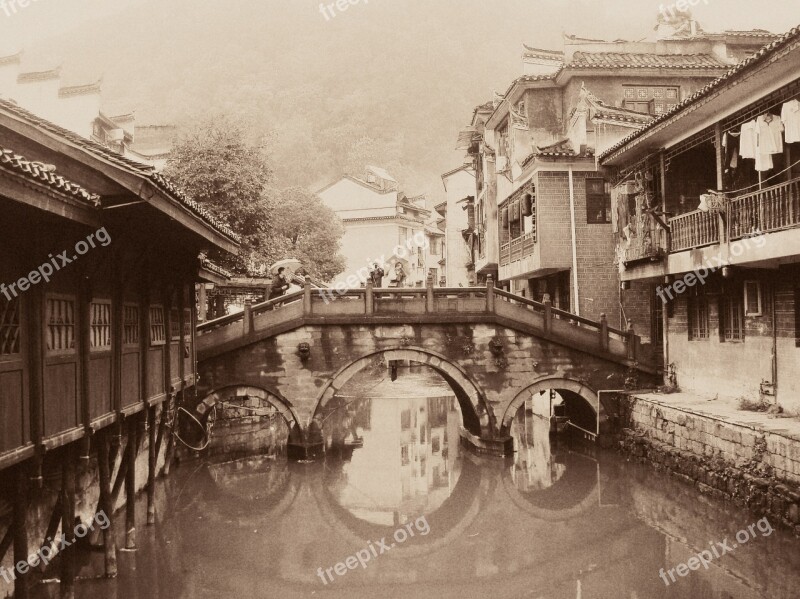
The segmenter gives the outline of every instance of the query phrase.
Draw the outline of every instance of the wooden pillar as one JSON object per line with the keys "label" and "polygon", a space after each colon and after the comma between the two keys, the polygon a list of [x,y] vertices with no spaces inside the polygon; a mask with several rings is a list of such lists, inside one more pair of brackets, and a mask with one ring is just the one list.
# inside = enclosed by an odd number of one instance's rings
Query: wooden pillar
{"label": "wooden pillar", "polygon": [[[79,377],[79,392],[81,408],[81,417],[84,429],[84,437],[81,444],[81,455],[88,460],[89,454],[89,446],[92,432],[90,402],[89,396],[91,331],[91,312],[92,288],[88,277],[81,275],[78,302],[78,351],[80,372]],[[116,379],[118,375],[117,371],[116,354],[115,351],[112,361],[112,406],[117,409]],[[112,343],[116,342],[116,335],[112,333]],[[117,307],[112,303],[112,311]]]}
{"label": "wooden pillar", "polygon": [[117,573],[115,525],[114,520],[114,503],[111,497],[111,485],[109,455],[109,433],[107,429],[99,432],[97,436],[98,444],[98,461],[100,496],[100,509],[105,515],[109,525],[103,532],[104,546],[105,576],[111,578],[116,577]]}
{"label": "wooden pillar", "polygon": [[715,151],[716,179],[716,187],[717,191],[724,191],[724,169],[725,151],[722,144],[723,136],[721,121],[715,123],[714,129]]}
{"label": "wooden pillar", "polygon": [[75,594],[76,558],[75,552],[76,480],[76,453],[77,445],[69,444],[64,449],[62,469],[61,506],[62,510],[61,525],[61,533],[68,546],[61,551],[61,599],[73,599]]}
{"label": "wooden pillar", "polygon": [[200,282],[198,286],[198,320],[200,323],[204,322],[207,318],[207,295],[205,285],[206,283]]}
{"label": "wooden pillar", "polygon": [[148,473],[147,496],[147,524],[151,525],[155,524],[155,490],[157,465],[156,442],[156,406],[147,407],[148,433]]}
{"label": "wooden pillar", "polygon": [[126,452],[127,454],[127,469],[125,478],[126,498],[126,535],[125,548],[128,550],[136,550],[136,515],[135,510],[136,488],[136,466],[137,444],[137,428],[136,417],[132,417],[128,419],[128,439]]}
{"label": "wooden pillar", "polygon": [[[28,475],[26,466],[24,463],[17,466],[13,510],[13,520],[12,524],[14,531],[13,536],[14,564],[25,563],[29,556],[27,531],[28,487]],[[14,595],[14,599],[28,599],[29,595],[28,588],[28,575],[26,567],[26,572],[18,570],[16,574]]]}
{"label": "wooden pillar", "polygon": [[426,279],[426,313],[433,313],[435,310],[435,302],[433,282],[433,277],[429,274]]}
{"label": "wooden pillar", "polygon": [[22,314],[27,323],[29,368],[28,372],[29,394],[30,424],[31,439],[35,447],[34,470],[31,474],[35,488],[42,488],[42,465],[44,450],[42,443],[43,434],[44,412],[43,402],[45,345],[44,340],[45,306],[43,287],[39,284],[26,293],[22,306],[24,310]]}

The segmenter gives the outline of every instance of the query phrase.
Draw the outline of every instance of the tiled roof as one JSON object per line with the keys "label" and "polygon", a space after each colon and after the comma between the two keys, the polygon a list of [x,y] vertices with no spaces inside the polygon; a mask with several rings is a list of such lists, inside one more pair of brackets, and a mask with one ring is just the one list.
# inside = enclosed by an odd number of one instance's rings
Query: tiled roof
{"label": "tiled roof", "polygon": [[553,60],[559,60],[563,61],[564,55],[563,51],[544,49],[536,48],[523,44],[524,49],[523,56],[533,58],[539,58]]}
{"label": "tiled roof", "polygon": [[627,136],[603,152],[599,157],[600,161],[651,129],[676,115],[693,103],[712,93],[716,89],[732,79],[752,65],[757,64],[769,57],[772,53],[794,41],[800,40],[800,25],[783,34],[779,39],[767,45],[750,57],[740,62],[723,75],[712,81],[690,96],[640,129]]}
{"label": "tiled roof", "polygon": [[161,175],[155,172],[151,166],[129,159],[98,143],[91,141],[40,117],[19,106],[13,102],[0,98],[0,110],[5,110],[35,126],[54,134],[90,153],[134,174],[148,178],[164,191],[174,201],[183,205],[202,219],[213,228],[238,243],[242,240],[229,226],[212,215],[198,203],[186,197],[184,193]]}
{"label": "tiled roof", "polygon": [[503,95],[507,97],[508,95],[515,86],[521,83],[541,81],[546,81],[555,80],[557,76],[563,68],[563,67],[551,74],[541,75],[524,75],[513,80]]}
{"label": "tiled roof", "polygon": [[652,120],[653,116],[626,108],[607,105],[590,91],[582,86],[582,91],[586,94],[586,98],[595,112],[593,118],[597,118],[631,123],[646,124]]}
{"label": "tiled roof", "polygon": [[35,162],[27,160],[22,156],[15,154],[12,150],[0,147],[0,168],[11,170],[28,179],[47,186],[60,193],[91,204],[98,206],[100,202],[99,196],[91,193],[79,185],[68,180],[61,176],[54,173],[54,168],[50,165],[46,165],[40,162]]}
{"label": "tiled roof", "polygon": [[214,273],[223,277],[227,279],[231,279],[233,277],[233,273],[220,266],[206,257],[201,262],[201,267],[210,272]]}
{"label": "tiled roof", "polygon": [[592,157],[594,154],[593,149],[588,147],[580,154],[575,151],[571,143],[568,139],[564,139],[547,146],[536,146],[535,151],[530,154],[522,161],[521,166],[525,166],[537,157],[557,157],[580,158]]}
{"label": "tiled roof", "polygon": [[59,98],[70,97],[80,95],[98,94],[101,92],[102,78],[92,83],[70,86],[61,87],[59,90]]}
{"label": "tiled roof", "polygon": [[51,69],[39,71],[35,71],[20,73],[17,77],[17,83],[26,83],[43,81],[47,80],[58,79],[60,78],[61,66],[56,67]]}
{"label": "tiled roof", "polygon": [[676,54],[672,55],[619,53],[613,52],[575,52],[571,61],[567,64],[567,68],[667,68],[690,69],[718,69],[729,68],[730,65],[721,61],[712,55],[708,54]]}
{"label": "tiled roof", "polygon": [[743,37],[753,37],[776,38],[780,37],[780,35],[763,29],[755,29],[751,30],[728,30],[724,31],[720,34],[708,34],[709,37],[718,35],[722,36]]}

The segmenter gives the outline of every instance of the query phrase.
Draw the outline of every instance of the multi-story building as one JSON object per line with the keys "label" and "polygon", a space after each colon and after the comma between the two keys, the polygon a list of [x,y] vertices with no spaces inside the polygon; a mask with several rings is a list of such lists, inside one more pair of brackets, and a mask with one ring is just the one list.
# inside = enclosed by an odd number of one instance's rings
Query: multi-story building
{"label": "multi-story building", "polygon": [[621,308],[616,271],[604,257],[613,252],[609,183],[597,168],[595,155],[635,130],[657,118],[730,68],[736,61],[777,36],[760,31],[711,34],[703,32],[690,15],[670,22],[660,20],[653,41],[607,41],[565,36],[563,49],[547,50],[524,46],[523,75],[512,82],[503,95],[475,110],[470,127],[459,136],[460,145],[473,157],[476,171],[476,211],[478,275],[494,274],[502,287],[540,301],[546,292],[557,307],[594,319],[605,313],[613,327],[628,324]]}
{"label": "multi-story building", "polygon": [[433,208],[441,217],[439,221],[444,230],[445,236],[443,258],[443,285],[451,287],[470,286],[476,284],[475,269],[475,257],[473,253],[473,238],[478,234],[475,226],[474,199],[476,184],[475,171],[470,165],[463,165],[442,175],[442,180],[447,198]]}
{"label": "multi-story building", "polygon": [[[396,264],[401,264],[406,274],[405,287],[424,285],[428,274],[437,275],[429,268],[438,269],[441,256],[428,253],[432,243],[440,245],[441,232],[425,225],[431,216],[431,211],[425,208],[425,196],[409,197],[399,189],[398,183],[386,170],[368,165],[363,176],[357,177],[346,175],[317,192],[324,204],[333,210],[344,224],[345,231],[342,241],[342,253],[346,260],[346,268],[333,282],[354,286],[363,283],[370,268],[377,262],[385,269],[384,287],[394,283]],[[428,259],[435,261],[428,266]]]}
{"label": "multi-story building", "polygon": [[638,299],[644,287],[656,301],[633,303],[631,318],[662,328],[665,366],[675,375],[682,390],[780,402],[786,408],[800,411],[800,386],[796,374],[800,365],[800,126],[800,28],[795,28],[742,62],[674,108],[604,152],[599,158],[617,185],[613,188],[612,226],[623,294]]}
{"label": "multi-story building", "polygon": [[167,161],[175,133],[174,125],[137,125],[135,111],[114,109],[103,105],[101,78],[84,81],[70,81],[63,76],[61,67],[44,68],[39,66],[25,64],[22,51],[0,56],[0,98],[5,98],[65,129],[104,146],[125,157],[161,170]]}

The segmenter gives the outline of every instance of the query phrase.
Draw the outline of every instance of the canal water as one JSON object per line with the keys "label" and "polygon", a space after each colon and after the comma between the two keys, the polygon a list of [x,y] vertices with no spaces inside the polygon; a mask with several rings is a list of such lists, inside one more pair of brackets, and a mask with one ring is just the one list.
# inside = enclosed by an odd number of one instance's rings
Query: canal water
{"label": "canal water", "polygon": [[[683,482],[626,461],[619,455],[549,437],[549,424],[532,405],[519,409],[513,429],[517,451],[509,460],[476,457],[459,447],[460,411],[449,387],[430,370],[401,367],[394,382],[387,371],[368,373],[343,389],[325,414],[326,460],[305,464],[289,463],[279,455],[258,455],[232,460],[220,456],[181,463],[158,487],[158,525],[138,530],[138,551],[120,554],[117,580],[88,580],[102,569],[101,553],[85,555],[76,597],[88,599],[327,598],[481,599],[486,598],[575,599],[727,599],[797,598],[800,587],[800,542],[780,527],[742,509],[708,498]],[[36,597],[57,597],[57,584],[39,586]],[[138,522],[144,522],[144,505],[140,501]]]}

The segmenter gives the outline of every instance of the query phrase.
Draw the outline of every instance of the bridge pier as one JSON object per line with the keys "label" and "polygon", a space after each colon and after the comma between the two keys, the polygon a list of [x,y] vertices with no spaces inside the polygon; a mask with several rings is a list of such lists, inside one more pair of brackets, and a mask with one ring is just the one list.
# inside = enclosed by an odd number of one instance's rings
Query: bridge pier
{"label": "bridge pier", "polygon": [[324,456],[325,449],[324,442],[320,429],[316,422],[312,421],[311,425],[306,430],[302,430],[297,423],[293,424],[290,430],[287,445],[287,456],[290,461],[311,461],[319,459]]}
{"label": "bridge pier", "polygon": [[497,457],[507,457],[513,455],[514,451],[514,445],[513,438],[508,435],[499,436],[482,434],[481,436],[474,435],[462,426],[459,430],[461,446],[471,452],[479,455]]}

